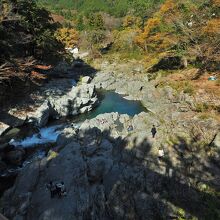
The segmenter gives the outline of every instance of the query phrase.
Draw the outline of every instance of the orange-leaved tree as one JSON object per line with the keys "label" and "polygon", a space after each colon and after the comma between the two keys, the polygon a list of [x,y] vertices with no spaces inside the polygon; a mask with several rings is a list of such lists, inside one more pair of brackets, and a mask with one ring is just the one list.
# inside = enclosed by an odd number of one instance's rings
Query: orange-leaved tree
{"label": "orange-leaved tree", "polygon": [[174,31],[173,24],[173,18],[177,19],[178,15],[176,9],[176,3],[172,0],[167,0],[161,7],[158,12],[155,13],[152,18],[148,19],[144,27],[144,30],[137,36],[135,40],[136,44],[140,46],[143,49],[148,52],[155,51],[161,51],[164,49],[166,49],[174,43],[175,43],[175,40],[172,35],[175,30]]}
{"label": "orange-leaved tree", "polygon": [[65,46],[67,48],[72,48],[78,44],[79,38],[79,34],[75,29],[71,28],[60,28],[60,30],[59,28],[55,34],[56,37],[58,41],[62,42]]}
{"label": "orange-leaved tree", "polygon": [[213,68],[213,62],[216,67],[219,67],[220,39],[220,0],[209,0],[205,2],[198,0],[197,1],[189,0],[184,1],[178,0],[166,0],[161,6],[159,10],[145,23],[144,29],[135,39],[136,44],[149,54],[157,54],[169,52],[177,54],[183,54],[197,61],[201,64],[201,67],[209,68],[210,64]]}

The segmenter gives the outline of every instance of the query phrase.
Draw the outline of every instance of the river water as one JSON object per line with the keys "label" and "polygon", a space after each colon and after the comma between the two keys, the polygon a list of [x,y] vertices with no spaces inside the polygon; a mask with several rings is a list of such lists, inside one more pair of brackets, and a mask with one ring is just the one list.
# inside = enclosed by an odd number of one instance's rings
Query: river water
{"label": "river water", "polygon": [[[20,148],[25,148],[26,152],[30,152],[32,154],[27,158],[25,160],[21,166],[8,166],[8,169],[4,172],[0,174],[0,184],[4,186],[2,189],[0,186],[0,197],[2,192],[6,189],[12,186],[15,179],[17,173],[24,167],[29,163],[36,157],[41,158],[45,156],[48,149],[48,145],[55,143],[60,133],[62,132],[63,128],[69,124],[73,124],[79,127],[81,123],[87,119],[91,119],[96,117],[98,115],[106,113],[117,112],[120,114],[127,114],[131,117],[147,110],[142,106],[140,101],[131,101],[126,99],[121,95],[118,94],[113,91],[103,91],[99,93],[100,99],[100,103],[95,109],[88,113],[79,115],[74,117],[63,118],[56,121],[50,122],[48,126],[40,129],[38,132],[32,133],[25,137],[25,135],[21,138],[15,139],[17,140],[12,139],[10,144]],[[28,128],[23,128],[23,133],[25,134]]]}
{"label": "river water", "polygon": [[101,101],[99,105],[99,106],[89,113],[80,115],[78,118],[79,121],[83,121],[87,119],[91,119],[96,117],[98,115],[106,113],[118,112],[120,114],[128,114],[129,116],[133,116],[142,112],[146,111],[146,110],[143,106],[140,101],[127,100],[121,95],[113,91],[101,91],[100,94]]}
{"label": "river water", "polygon": [[[142,105],[140,101],[133,101],[125,99],[123,96],[118,94],[113,91],[104,91],[100,92],[100,98],[101,100],[99,105],[93,110],[91,112],[70,118],[68,118],[68,122],[74,122],[75,125],[80,124],[87,119],[91,119],[96,117],[98,115],[106,113],[118,112],[120,114],[127,114],[132,117],[133,116],[147,110],[142,106]],[[16,140],[11,144],[15,146],[20,146],[25,148],[40,144],[43,144],[56,142],[58,136],[65,125],[66,122],[62,120],[61,122],[57,121],[55,125],[48,126],[40,129],[38,133],[34,134],[33,135],[22,140]]]}

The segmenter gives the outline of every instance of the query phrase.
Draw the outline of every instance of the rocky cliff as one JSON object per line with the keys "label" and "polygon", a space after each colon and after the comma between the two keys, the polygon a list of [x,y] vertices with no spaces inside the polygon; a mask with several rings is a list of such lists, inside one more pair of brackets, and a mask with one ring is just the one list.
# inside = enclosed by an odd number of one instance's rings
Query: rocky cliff
{"label": "rocky cliff", "polygon": [[[5,192],[1,202],[4,215],[13,220],[80,219],[162,219],[219,219],[218,207],[220,207],[219,192],[220,188],[219,181],[220,172],[219,157],[219,122],[213,118],[201,119],[193,109],[193,101],[192,97],[184,93],[177,94],[171,87],[157,88],[146,77],[134,78],[110,72],[99,72],[89,85],[86,79],[82,80],[85,84],[80,85],[87,88],[95,84],[97,88],[114,89],[122,94],[126,94],[128,99],[134,99],[141,100],[143,104],[148,110],[132,117],[115,113],[108,113],[99,115],[95,118],[83,122],[76,128],[75,124],[65,126],[57,140],[52,146],[46,157],[36,158],[21,170],[12,188]],[[55,183],[64,182],[67,194],[61,197],[57,195],[51,199],[50,191],[46,185],[51,181]],[[157,130],[156,138],[152,137],[151,130],[153,123]],[[78,91],[79,87],[70,91]],[[85,94],[83,91],[77,94]]]}

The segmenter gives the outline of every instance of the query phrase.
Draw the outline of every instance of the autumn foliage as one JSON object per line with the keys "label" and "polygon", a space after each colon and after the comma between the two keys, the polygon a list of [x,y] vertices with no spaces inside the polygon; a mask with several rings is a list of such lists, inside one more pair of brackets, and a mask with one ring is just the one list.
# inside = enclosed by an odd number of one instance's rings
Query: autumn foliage
{"label": "autumn foliage", "polygon": [[135,43],[148,54],[158,54],[166,52],[177,54],[183,54],[187,56],[191,59],[195,59],[200,62],[203,68],[209,68],[211,64],[211,67],[219,68],[220,54],[220,0],[211,0],[205,3],[201,1],[191,1],[193,0],[182,1],[166,0],[161,6],[159,10],[146,22],[144,28],[135,39]]}
{"label": "autumn foliage", "polygon": [[220,0],[213,0],[212,3],[214,5],[218,7],[220,7]]}
{"label": "autumn foliage", "polygon": [[213,18],[215,19],[210,19],[207,23],[202,30],[204,34],[206,34],[210,36],[215,36],[216,34],[220,34],[220,18]]}
{"label": "autumn foliage", "polygon": [[132,15],[128,15],[124,17],[123,22],[123,26],[124,28],[133,27],[140,27],[141,25],[141,19],[140,17],[130,16]]}
{"label": "autumn foliage", "polygon": [[158,12],[156,12],[154,16],[147,21],[145,25],[144,30],[135,40],[138,45],[142,48],[147,51],[151,50],[155,50],[155,49],[159,51],[162,50],[169,48],[174,42],[175,44],[175,40],[172,36],[173,29],[172,24],[172,20],[170,16],[171,14],[176,17],[176,13],[175,9],[176,5],[173,0],[167,0],[161,7]]}
{"label": "autumn foliage", "polygon": [[77,45],[79,39],[79,35],[77,31],[75,29],[69,28],[60,28],[60,30],[59,28],[55,34],[57,40],[61,42],[66,46],[64,47],[71,48],[72,48]]}

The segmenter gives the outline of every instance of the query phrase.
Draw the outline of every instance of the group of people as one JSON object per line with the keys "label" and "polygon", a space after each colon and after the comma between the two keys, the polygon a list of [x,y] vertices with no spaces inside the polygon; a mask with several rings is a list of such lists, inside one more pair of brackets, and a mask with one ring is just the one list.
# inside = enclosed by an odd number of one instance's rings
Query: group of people
{"label": "group of people", "polygon": [[51,198],[53,198],[57,195],[60,199],[62,196],[66,196],[67,194],[66,189],[64,183],[65,182],[61,182],[55,183],[51,181],[50,181],[48,185],[47,183],[47,188],[50,190]]}
{"label": "group of people", "polygon": [[108,122],[106,119],[96,119],[98,120],[100,124],[104,124]]}
{"label": "group of people", "polygon": [[[151,130],[152,136],[152,138],[155,138],[157,131],[156,127],[155,126],[154,124]],[[133,126],[131,125],[129,125],[127,129],[128,131],[132,131],[133,130]]]}

